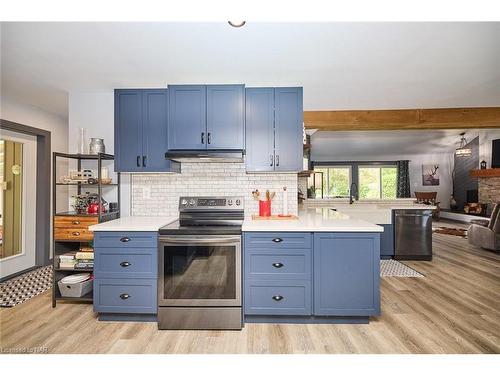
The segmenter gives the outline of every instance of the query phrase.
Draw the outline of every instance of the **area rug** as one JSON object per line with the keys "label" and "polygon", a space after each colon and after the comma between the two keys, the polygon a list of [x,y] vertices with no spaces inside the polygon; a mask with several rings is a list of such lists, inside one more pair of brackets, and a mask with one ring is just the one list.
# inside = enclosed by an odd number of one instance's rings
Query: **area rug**
{"label": "area rug", "polygon": [[389,259],[391,260],[380,260],[380,276],[383,277],[426,277],[420,273],[400,262],[395,260]]}
{"label": "area rug", "polygon": [[435,233],[458,236],[463,237],[467,237],[467,231],[468,230],[459,228],[443,227],[439,227],[435,229],[434,228],[434,233]]}
{"label": "area rug", "polygon": [[12,307],[28,300],[46,291],[52,287],[52,265],[39,268],[1,283],[0,284],[0,307]]}

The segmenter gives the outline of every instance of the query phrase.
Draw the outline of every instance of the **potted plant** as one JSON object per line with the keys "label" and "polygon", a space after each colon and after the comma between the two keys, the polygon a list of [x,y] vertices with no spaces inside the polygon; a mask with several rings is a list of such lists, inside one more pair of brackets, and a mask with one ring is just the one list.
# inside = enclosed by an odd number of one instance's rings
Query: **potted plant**
{"label": "potted plant", "polygon": [[79,194],[81,195],[76,195],[72,196],[73,200],[73,202],[72,206],[77,214],[82,214],[87,212],[87,208],[89,203],[88,200],[88,194]]}

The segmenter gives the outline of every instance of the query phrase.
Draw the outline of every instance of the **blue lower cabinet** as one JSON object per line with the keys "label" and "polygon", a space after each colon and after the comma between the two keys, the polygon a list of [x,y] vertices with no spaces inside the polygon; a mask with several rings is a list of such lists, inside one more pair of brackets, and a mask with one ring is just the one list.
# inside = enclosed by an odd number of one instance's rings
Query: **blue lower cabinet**
{"label": "blue lower cabinet", "polygon": [[136,313],[147,314],[156,314],[157,310],[157,281],[150,279],[94,279],[94,311],[101,313],[123,313],[132,314]]}
{"label": "blue lower cabinet", "polygon": [[379,224],[384,228],[384,232],[380,233],[380,250],[381,258],[389,259],[394,256],[394,230],[392,224]]}
{"label": "blue lower cabinet", "polygon": [[305,280],[267,281],[251,281],[247,280],[245,288],[245,314],[252,315],[310,315],[312,311],[312,300],[311,285],[310,281]]}
{"label": "blue lower cabinet", "polygon": [[125,250],[121,248],[95,248],[95,259],[94,276],[99,279],[112,278],[156,278],[157,274],[157,248],[129,248]]}
{"label": "blue lower cabinet", "polygon": [[315,233],[313,254],[314,260],[314,315],[321,316],[371,316],[380,314],[380,293],[379,289],[380,275],[380,233]]}
{"label": "blue lower cabinet", "polygon": [[100,313],[100,318],[112,316],[117,319],[132,320],[142,314],[149,314],[154,317],[157,312],[157,285],[158,267],[157,232],[120,232],[111,231],[107,232],[94,232],[94,311]]}

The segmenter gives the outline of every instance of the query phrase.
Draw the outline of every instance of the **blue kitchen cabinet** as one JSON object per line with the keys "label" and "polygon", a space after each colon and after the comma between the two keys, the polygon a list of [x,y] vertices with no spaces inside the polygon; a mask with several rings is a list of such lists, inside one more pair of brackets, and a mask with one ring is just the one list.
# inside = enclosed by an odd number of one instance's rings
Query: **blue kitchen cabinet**
{"label": "blue kitchen cabinet", "polygon": [[303,158],[302,140],[303,136],[303,120],[302,88],[246,88],[246,172],[278,171],[285,172],[297,172],[302,170]]}
{"label": "blue kitchen cabinet", "polygon": [[207,113],[206,145],[207,149],[230,150],[240,150],[244,149],[244,94],[244,85],[209,85],[206,87]]}
{"label": "blue kitchen cabinet", "polygon": [[301,171],[303,167],[303,99],[302,88],[292,87],[294,88],[275,88],[275,96],[275,171]]}
{"label": "blue kitchen cabinet", "polygon": [[115,91],[115,170],[119,172],[180,172],[180,164],[166,159],[164,155],[168,146],[167,135],[168,93],[167,89],[120,89]]}
{"label": "blue kitchen cabinet", "polygon": [[394,229],[392,224],[379,224],[384,228],[384,232],[380,233],[380,254],[382,259],[391,259],[394,255]]}
{"label": "blue kitchen cabinet", "polygon": [[244,85],[169,85],[169,103],[168,150],[244,150]]}
{"label": "blue kitchen cabinet", "polygon": [[122,172],[139,172],[142,168],[142,158],[143,154],[142,143],[142,137],[143,133],[142,124],[143,119],[142,110],[142,94],[141,90],[125,90],[115,90],[114,95],[114,127],[115,171]]}
{"label": "blue kitchen cabinet", "polygon": [[168,133],[168,150],[192,150],[205,149],[207,144],[206,93],[206,85],[169,85],[169,110]]}
{"label": "blue kitchen cabinet", "polygon": [[314,274],[313,279],[314,301],[313,311],[315,316],[369,316],[380,315],[380,292],[379,288],[380,276],[380,233],[314,233],[314,246],[313,250]]}
{"label": "blue kitchen cabinet", "polygon": [[270,171],[274,171],[274,89],[270,88],[246,88],[246,103],[245,107],[246,125],[246,170],[251,172]]}
{"label": "blue kitchen cabinet", "polygon": [[116,319],[137,319],[139,314],[142,318],[154,316],[157,310],[158,257],[157,248],[157,232],[130,232],[100,231],[94,233],[94,311],[100,314],[100,318],[105,319],[111,318]]}

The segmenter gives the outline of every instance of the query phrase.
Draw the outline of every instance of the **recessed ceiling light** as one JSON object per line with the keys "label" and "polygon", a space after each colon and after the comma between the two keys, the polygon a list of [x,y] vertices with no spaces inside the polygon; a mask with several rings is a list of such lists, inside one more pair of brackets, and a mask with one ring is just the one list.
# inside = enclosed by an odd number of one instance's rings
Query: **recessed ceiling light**
{"label": "recessed ceiling light", "polygon": [[246,21],[228,21],[229,25],[232,25],[230,26],[238,28],[244,26],[246,23]]}

